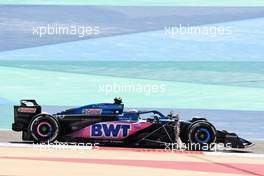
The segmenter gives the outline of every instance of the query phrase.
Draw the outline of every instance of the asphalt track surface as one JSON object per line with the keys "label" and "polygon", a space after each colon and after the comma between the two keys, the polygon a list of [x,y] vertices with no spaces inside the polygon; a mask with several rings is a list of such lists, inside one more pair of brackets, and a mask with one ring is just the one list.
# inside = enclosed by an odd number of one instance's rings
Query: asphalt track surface
{"label": "asphalt track surface", "polygon": [[215,175],[264,175],[264,153],[263,147],[264,142],[258,141],[253,149],[246,149],[242,151],[237,151],[222,153],[224,152],[178,151],[174,150],[152,149],[129,148],[111,147],[84,147],[80,146],[48,147],[38,146],[21,142],[21,134],[8,131],[1,131],[0,136],[0,165],[1,163],[0,175],[17,175],[21,176],[26,175],[47,175],[48,173],[54,175],[105,175],[109,176],[114,175],[173,175],[177,174],[184,175],[202,175],[206,174]]}

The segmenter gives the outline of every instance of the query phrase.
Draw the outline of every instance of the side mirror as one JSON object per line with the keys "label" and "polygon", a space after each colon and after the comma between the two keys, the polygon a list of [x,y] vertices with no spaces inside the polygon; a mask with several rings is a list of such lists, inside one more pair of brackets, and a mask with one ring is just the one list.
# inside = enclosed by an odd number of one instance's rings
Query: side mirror
{"label": "side mirror", "polygon": [[155,115],[154,117],[154,121],[157,122],[159,122],[159,117]]}

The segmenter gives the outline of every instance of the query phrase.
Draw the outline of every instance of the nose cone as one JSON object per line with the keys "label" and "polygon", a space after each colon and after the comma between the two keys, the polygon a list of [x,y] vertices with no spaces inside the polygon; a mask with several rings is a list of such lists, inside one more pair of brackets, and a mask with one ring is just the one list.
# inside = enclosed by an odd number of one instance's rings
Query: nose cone
{"label": "nose cone", "polygon": [[238,148],[243,149],[241,148],[246,148],[250,147],[254,145],[255,144],[251,142],[242,138],[238,137],[236,134],[232,133],[230,133],[226,134],[226,136],[225,143],[232,147],[233,148]]}

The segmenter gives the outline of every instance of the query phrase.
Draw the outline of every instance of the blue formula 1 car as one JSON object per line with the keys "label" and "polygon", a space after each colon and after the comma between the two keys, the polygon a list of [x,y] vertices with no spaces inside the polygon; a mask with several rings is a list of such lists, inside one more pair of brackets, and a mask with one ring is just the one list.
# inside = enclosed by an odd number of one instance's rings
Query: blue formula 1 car
{"label": "blue formula 1 car", "polygon": [[22,131],[22,139],[27,141],[44,142],[52,142],[56,141],[67,142],[94,142],[104,144],[116,144],[128,146],[153,147],[161,147],[171,143],[179,143],[179,141],[183,144],[198,144],[201,146],[221,143],[232,148],[244,148],[252,145],[252,143],[237,136],[236,134],[225,131],[216,130],[214,126],[204,118],[194,118],[189,121],[180,121],[178,116],[173,114],[165,115],[160,112],[155,110],[149,111],[138,111],[136,110],[124,111],[124,105],[120,98],[116,98],[113,103],[109,103],[93,104],[70,109],[54,114],[43,113],[39,104],[34,100],[21,100],[19,106],[14,106],[14,122],[11,127],[15,131]]}

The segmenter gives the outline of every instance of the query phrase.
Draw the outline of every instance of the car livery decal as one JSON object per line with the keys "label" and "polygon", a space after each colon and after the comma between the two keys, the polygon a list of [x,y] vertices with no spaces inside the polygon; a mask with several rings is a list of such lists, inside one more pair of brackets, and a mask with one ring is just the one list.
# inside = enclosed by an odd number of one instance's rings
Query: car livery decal
{"label": "car livery decal", "polygon": [[83,109],[82,113],[83,111],[83,114],[90,115],[101,115],[102,111],[102,109]]}
{"label": "car livery decal", "polygon": [[146,122],[137,122],[133,123],[129,122],[100,122],[102,123],[97,123],[89,126],[68,135],[66,135],[75,138],[79,137],[83,138],[102,139],[108,139],[121,140],[135,133],[148,127],[152,125],[152,123]]}
{"label": "car livery decal", "polygon": [[91,130],[91,137],[94,138],[100,137],[98,138],[105,137],[112,137],[114,138],[120,136],[121,138],[126,137],[127,137],[130,129],[131,129],[131,125],[129,124],[109,124],[103,123],[105,124],[98,124],[92,125]]}
{"label": "car livery decal", "polygon": [[38,109],[34,108],[26,108],[20,107],[22,108],[18,108],[18,112],[23,113],[36,113],[36,110]]}

